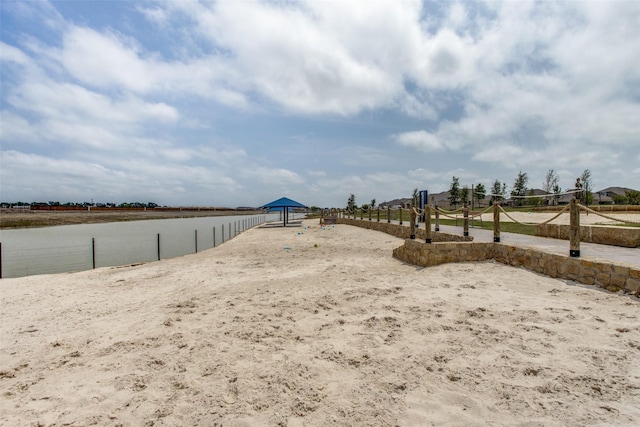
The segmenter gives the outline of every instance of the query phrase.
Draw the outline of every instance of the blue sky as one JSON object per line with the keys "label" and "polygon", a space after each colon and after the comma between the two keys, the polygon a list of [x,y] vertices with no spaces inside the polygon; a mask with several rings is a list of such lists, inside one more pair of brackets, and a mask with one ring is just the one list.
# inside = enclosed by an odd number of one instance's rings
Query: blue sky
{"label": "blue sky", "polygon": [[590,169],[595,190],[610,186],[640,187],[640,1],[540,2],[296,1],[0,1],[1,153],[1,200],[102,202],[149,201],[168,205],[257,206],[285,195],[308,205],[343,207],[352,192],[358,204],[410,196],[414,187],[436,192],[447,190],[454,175],[465,185],[481,183],[488,187],[497,179],[511,186],[520,170],[529,174],[529,187],[540,188],[548,168],[559,173],[561,188],[570,188],[583,170]]}

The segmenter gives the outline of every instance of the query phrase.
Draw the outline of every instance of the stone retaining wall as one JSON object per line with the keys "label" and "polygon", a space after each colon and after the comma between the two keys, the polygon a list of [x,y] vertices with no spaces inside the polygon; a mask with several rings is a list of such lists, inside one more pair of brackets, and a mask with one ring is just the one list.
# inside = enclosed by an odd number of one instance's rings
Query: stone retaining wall
{"label": "stone retaining wall", "polygon": [[[336,223],[350,225],[386,233],[400,238],[409,239],[410,235],[410,227],[403,225],[391,223],[387,223],[386,220],[381,222],[347,218],[337,218]],[[438,232],[432,232],[432,242],[450,242],[454,241],[469,242],[473,240],[473,237],[467,236],[461,236]],[[423,224],[423,228],[416,228],[416,239],[421,239],[423,242],[426,238],[426,231]]]}
{"label": "stone retaining wall", "polygon": [[484,261],[492,259],[504,264],[523,268],[555,278],[570,280],[589,285],[595,285],[613,292],[623,290],[636,296],[640,296],[640,269],[636,268],[602,262],[584,260],[561,255],[547,253],[529,248],[524,248],[498,243],[475,243],[455,242],[427,244],[417,240],[405,240],[404,245],[392,251],[394,257],[410,264],[426,267],[452,262],[463,262]]}
{"label": "stone retaining wall", "polygon": [[[580,240],[583,242],[635,248],[640,246],[640,227],[622,227],[592,226],[580,226]],[[535,236],[549,237],[558,239],[569,240],[569,225],[549,224],[535,225]]]}

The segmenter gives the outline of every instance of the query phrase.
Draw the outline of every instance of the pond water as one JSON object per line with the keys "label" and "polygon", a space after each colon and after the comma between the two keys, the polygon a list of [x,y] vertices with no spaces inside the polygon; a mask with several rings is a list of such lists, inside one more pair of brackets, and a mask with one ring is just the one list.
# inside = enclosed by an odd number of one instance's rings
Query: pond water
{"label": "pond water", "polygon": [[267,221],[278,220],[279,214],[268,214],[264,215],[247,215],[168,219],[74,225],[49,227],[0,230],[1,278],[9,278],[40,274],[77,271],[100,267],[124,265],[152,261],[180,256],[214,247],[232,238],[243,231]]}

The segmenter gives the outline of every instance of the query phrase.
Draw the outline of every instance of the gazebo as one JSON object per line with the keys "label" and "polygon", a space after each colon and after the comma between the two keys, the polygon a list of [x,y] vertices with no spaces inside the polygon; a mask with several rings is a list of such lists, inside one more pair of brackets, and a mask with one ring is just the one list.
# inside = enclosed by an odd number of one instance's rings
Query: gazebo
{"label": "gazebo", "polygon": [[279,199],[266,204],[260,207],[260,209],[265,209],[270,212],[275,211],[283,211],[283,226],[286,227],[288,220],[288,212],[295,208],[299,208],[308,209],[308,207],[298,202],[285,197]]}

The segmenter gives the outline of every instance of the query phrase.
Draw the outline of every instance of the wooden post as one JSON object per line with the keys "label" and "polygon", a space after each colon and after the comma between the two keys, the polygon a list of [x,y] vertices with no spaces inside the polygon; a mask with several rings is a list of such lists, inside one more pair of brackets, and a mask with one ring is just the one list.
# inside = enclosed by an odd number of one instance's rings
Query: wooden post
{"label": "wooden post", "polygon": [[199,252],[198,251],[198,245],[197,232],[197,228],[195,231],[195,253]]}
{"label": "wooden post", "polygon": [[401,206],[399,209],[399,224],[402,225],[403,225],[403,210]]}
{"label": "wooden post", "polygon": [[380,222],[380,208],[377,208],[377,222]]}
{"label": "wooden post", "polygon": [[391,210],[390,205],[388,205],[387,210],[387,223],[390,223],[391,221]]}
{"label": "wooden post", "polygon": [[214,226],[213,228],[213,245],[214,249],[216,245],[216,230]]}
{"label": "wooden post", "polygon": [[157,233],[157,260],[159,261],[161,259],[160,246],[160,233]]}
{"label": "wooden post", "polygon": [[369,207],[368,210],[369,221],[373,220],[372,219],[372,207]]}
{"label": "wooden post", "polygon": [[429,205],[425,205],[425,224],[426,238],[425,242],[430,244],[431,242],[432,244],[431,222],[431,210]]}
{"label": "wooden post", "polygon": [[570,257],[580,257],[580,214],[578,205],[576,199],[572,199],[570,203],[570,228],[569,232],[570,244]]}
{"label": "wooden post", "polygon": [[95,246],[95,238],[92,237],[92,268],[95,269],[96,267],[96,263]]}
{"label": "wooden post", "polygon": [[224,224],[221,225],[222,229],[222,243],[224,243]]}
{"label": "wooden post", "polygon": [[493,241],[496,243],[500,243],[500,207],[499,203],[494,203],[493,208],[493,219],[494,237]]}
{"label": "wooden post", "polygon": [[363,219],[364,208],[361,208],[360,213],[360,220],[364,220]]}
{"label": "wooden post", "polygon": [[437,207],[435,207],[435,231],[438,232],[440,231],[440,227],[439,208]]}
{"label": "wooden post", "polygon": [[469,209],[466,205],[463,209],[463,219],[464,217],[463,226],[463,236],[469,236]]}
{"label": "wooden post", "polygon": [[414,209],[410,209],[410,239],[414,240],[415,239],[416,227],[416,214]]}

